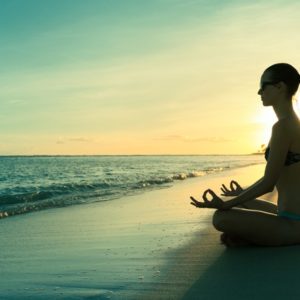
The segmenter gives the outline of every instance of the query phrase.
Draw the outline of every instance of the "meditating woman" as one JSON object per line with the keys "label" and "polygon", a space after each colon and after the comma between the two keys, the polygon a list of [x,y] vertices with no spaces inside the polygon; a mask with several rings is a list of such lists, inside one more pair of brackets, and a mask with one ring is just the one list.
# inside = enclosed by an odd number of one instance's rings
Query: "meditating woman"
{"label": "meditating woman", "polygon": [[[219,231],[224,232],[221,236],[222,242],[229,246],[251,244],[265,246],[278,246],[300,244],[300,122],[293,108],[292,99],[298,88],[300,80],[300,75],[294,67],[285,63],[279,63],[268,67],[262,74],[258,93],[264,106],[272,106],[278,119],[272,128],[272,133],[270,141],[265,153],[267,162],[264,174],[262,178],[244,190],[240,186],[236,181],[231,181],[229,190],[224,184],[221,189],[224,196],[236,196],[225,202],[209,189],[205,191],[202,197],[204,201],[198,201],[191,196],[192,204],[197,207],[217,209],[213,216],[213,226]],[[278,194],[277,205],[257,198],[273,190],[276,185]],[[210,193],[212,200],[206,199]]]}

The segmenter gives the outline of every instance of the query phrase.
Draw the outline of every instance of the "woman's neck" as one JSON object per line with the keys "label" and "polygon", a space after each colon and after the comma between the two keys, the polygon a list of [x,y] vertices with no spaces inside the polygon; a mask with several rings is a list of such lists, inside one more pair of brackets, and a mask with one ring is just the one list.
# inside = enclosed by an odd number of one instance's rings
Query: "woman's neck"
{"label": "woman's neck", "polygon": [[280,101],[272,106],[278,119],[279,120],[287,117],[294,116],[295,116],[295,113],[293,108],[292,101],[287,99],[282,100],[284,101]]}

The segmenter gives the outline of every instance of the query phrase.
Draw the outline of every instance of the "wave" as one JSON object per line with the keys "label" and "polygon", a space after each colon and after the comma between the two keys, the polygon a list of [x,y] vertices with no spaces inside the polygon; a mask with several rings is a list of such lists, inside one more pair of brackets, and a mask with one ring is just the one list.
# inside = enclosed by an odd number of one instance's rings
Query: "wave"
{"label": "wave", "polygon": [[[95,195],[99,195],[99,191],[107,191],[118,188],[121,189],[141,189],[147,187],[161,185],[174,182],[174,180],[181,180],[189,178],[201,176],[205,175],[205,172],[195,171],[194,172],[184,173],[180,173],[167,177],[163,177],[151,178],[146,180],[142,180],[132,184],[128,184],[125,186],[121,184],[115,184],[106,182],[98,183],[91,183],[75,184],[71,183],[67,184],[57,184],[48,186],[40,187],[36,187],[34,191],[29,191],[34,188],[28,188],[28,191],[24,188],[16,188],[13,193],[11,193],[0,195],[0,206],[7,205],[12,205],[20,203],[30,203],[35,202],[64,195],[73,194],[84,194],[88,192],[95,192]],[[23,193],[16,193],[16,191],[23,191]]]}
{"label": "wave", "polygon": [[[228,166],[203,168],[202,170],[198,171],[179,172],[174,174],[165,175],[157,174],[147,178],[142,179],[138,179],[138,173],[136,177],[122,178],[116,176],[108,181],[97,182],[67,183],[54,184],[35,187],[18,187],[2,190],[2,194],[0,194],[0,219],[11,216],[51,208],[87,203],[112,200],[126,195],[130,195],[152,189],[171,186],[176,181],[184,180],[222,171],[229,168],[241,166],[236,165],[231,167]],[[243,166],[256,164],[254,163],[242,164]]]}
{"label": "wave", "polygon": [[[34,202],[42,200],[61,195],[65,195],[71,193],[80,191],[81,192],[85,192],[97,189],[103,189],[112,188],[112,185],[107,183],[93,184],[74,184],[71,183],[67,184],[55,184],[48,186],[32,188],[33,187],[29,187],[27,192],[25,188],[19,189],[21,188],[16,188],[12,194],[8,194],[0,195],[0,205],[15,204],[19,203]],[[15,193],[19,190],[23,190],[23,193]],[[36,191],[32,191],[33,188]]]}

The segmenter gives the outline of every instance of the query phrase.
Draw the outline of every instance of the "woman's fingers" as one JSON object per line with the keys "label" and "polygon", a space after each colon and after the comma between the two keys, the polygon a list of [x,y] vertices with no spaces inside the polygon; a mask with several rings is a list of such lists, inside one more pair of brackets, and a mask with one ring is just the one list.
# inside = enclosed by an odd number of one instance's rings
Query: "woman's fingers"
{"label": "woman's fingers", "polygon": [[228,188],[223,184],[222,185],[223,189],[227,192],[229,192]]}
{"label": "woman's fingers", "polygon": [[235,187],[234,186],[234,181],[232,181],[231,180],[230,185],[231,190],[235,190],[237,188]]}
{"label": "woman's fingers", "polygon": [[[193,202],[189,203],[197,207],[210,208],[217,208],[216,205],[220,199],[216,194],[215,192],[210,189],[206,189],[208,190],[205,190],[202,196],[202,198],[204,202],[200,202],[196,200],[193,196],[190,196],[190,198],[192,201]],[[211,198],[213,199],[209,200],[208,201],[207,194],[209,194],[213,197]]]}
{"label": "woman's fingers", "polygon": [[[197,200],[192,196],[190,196],[190,199],[193,201],[189,203],[195,207],[208,208],[215,208],[217,209],[222,208],[223,203],[222,199],[217,196],[215,192],[209,189],[205,191],[204,192],[202,196],[204,202],[201,202]],[[209,194],[213,197],[212,198],[210,201],[207,197],[207,194]]]}
{"label": "woman's fingers", "polygon": [[206,197],[206,192],[207,194],[208,190],[204,192],[203,197],[204,203],[202,202],[200,202],[193,197],[194,196],[190,196],[190,200],[191,198],[192,202],[189,203],[197,207],[202,207],[204,208],[209,207],[210,202],[208,201]]}
{"label": "woman's fingers", "polygon": [[210,193],[211,190],[207,189],[209,190],[207,190],[204,192],[202,197],[205,203],[207,204],[211,203],[210,202],[207,198],[206,194],[209,193]]}
{"label": "woman's fingers", "polygon": [[231,181],[232,183],[233,184],[237,187],[235,188],[241,188],[241,187],[238,183],[238,182],[234,180]]}
{"label": "woman's fingers", "polygon": [[194,197],[190,196],[190,199],[195,202],[198,202]]}
{"label": "woman's fingers", "polygon": [[198,201],[194,198],[191,196],[190,195],[190,199],[194,202],[189,203],[197,207],[203,207],[203,203],[202,203]]}
{"label": "woman's fingers", "polygon": [[[206,190],[203,194],[202,198],[203,198],[205,204],[209,207],[211,207],[212,204],[211,203],[215,198],[219,198],[218,197],[215,193],[215,192],[210,189]],[[207,199],[207,194],[209,193],[212,197],[212,199],[210,200]]]}
{"label": "woman's fingers", "polygon": [[227,190],[227,191],[221,188],[221,189],[223,193],[220,194],[223,196],[231,196],[232,195],[232,191]]}
{"label": "woman's fingers", "polygon": [[214,199],[215,197],[218,198],[218,197],[214,191],[209,189],[208,191],[213,197]]}
{"label": "woman's fingers", "polygon": [[236,181],[232,180],[230,184],[231,188],[235,190],[240,189],[241,189],[241,187]]}

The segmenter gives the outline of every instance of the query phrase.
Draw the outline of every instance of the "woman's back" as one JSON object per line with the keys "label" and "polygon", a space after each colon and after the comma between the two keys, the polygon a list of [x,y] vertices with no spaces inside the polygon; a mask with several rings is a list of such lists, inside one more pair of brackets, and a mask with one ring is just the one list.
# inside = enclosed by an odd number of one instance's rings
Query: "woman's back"
{"label": "woman's back", "polygon": [[291,116],[292,117],[287,118],[286,123],[287,128],[291,137],[291,143],[290,148],[289,150],[294,153],[299,153],[300,155],[300,122],[299,118],[295,115]]}
{"label": "woman's back", "polygon": [[290,141],[289,150],[286,161],[286,164],[282,170],[282,172],[276,185],[278,192],[278,209],[281,211],[286,211],[295,213],[300,215],[300,186],[299,182],[300,178],[300,121],[295,114],[281,121],[281,125],[285,127],[286,133],[289,137]]}

